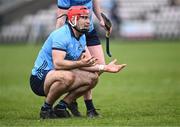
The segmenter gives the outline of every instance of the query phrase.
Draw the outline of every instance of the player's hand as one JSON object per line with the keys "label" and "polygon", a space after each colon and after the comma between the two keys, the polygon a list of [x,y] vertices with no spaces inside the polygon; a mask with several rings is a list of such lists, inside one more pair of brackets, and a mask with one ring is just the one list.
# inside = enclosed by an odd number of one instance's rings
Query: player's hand
{"label": "player's hand", "polygon": [[99,21],[100,26],[104,28],[105,30],[105,24],[104,20],[100,20],[102,21]]}
{"label": "player's hand", "polygon": [[86,55],[84,54],[82,54],[80,61],[81,66],[84,67],[88,67],[93,66],[97,64],[97,59],[94,57],[86,57]]}
{"label": "player's hand", "polygon": [[123,69],[126,65],[127,64],[116,64],[117,60],[116,59],[114,60],[107,65],[105,66],[104,70],[105,72],[116,73]]}
{"label": "player's hand", "polygon": [[[102,21],[99,21],[100,26],[104,29],[106,30],[104,31],[108,31],[106,27],[105,28],[105,24],[104,20],[100,20]],[[110,34],[112,33],[112,27],[110,27],[109,35]]]}

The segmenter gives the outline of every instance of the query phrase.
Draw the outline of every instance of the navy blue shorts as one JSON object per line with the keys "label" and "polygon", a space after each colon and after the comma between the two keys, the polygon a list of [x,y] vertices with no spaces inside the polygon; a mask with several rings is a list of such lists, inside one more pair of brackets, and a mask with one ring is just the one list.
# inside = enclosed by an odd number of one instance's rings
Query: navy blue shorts
{"label": "navy blue shorts", "polygon": [[32,90],[36,95],[41,96],[46,96],[44,90],[44,84],[45,78],[47,74],[49,71],[44,71],[42,76],[40,79],[38,76],[32,75],[30,77],[30,85]]}
{"label": "navy blue shorts", "polygon": [[87,33],[86,36],[86,38],[87,46],[91,46],[100,45],[100,43],[101,45],[100,40],[95,29],[91,30],[93,31]]}

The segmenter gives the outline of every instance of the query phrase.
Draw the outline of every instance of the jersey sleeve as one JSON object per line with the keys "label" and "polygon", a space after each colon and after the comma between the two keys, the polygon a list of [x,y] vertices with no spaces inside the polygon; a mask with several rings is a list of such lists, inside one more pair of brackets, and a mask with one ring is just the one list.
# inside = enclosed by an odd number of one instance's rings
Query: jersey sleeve
{"label": "jersey sleeve", "polygon": [[57,50],[66,51],[68,43],[66,42],[68,42],[65,35],[60,33],[58,34],[54,34],[50,35],[52,36],[52,50]]}
{"label": "jersey sleeve", "polygon": [[70,5],[70,0],[57,0],[57,4],[58,8],[63,9],[69,9]]}

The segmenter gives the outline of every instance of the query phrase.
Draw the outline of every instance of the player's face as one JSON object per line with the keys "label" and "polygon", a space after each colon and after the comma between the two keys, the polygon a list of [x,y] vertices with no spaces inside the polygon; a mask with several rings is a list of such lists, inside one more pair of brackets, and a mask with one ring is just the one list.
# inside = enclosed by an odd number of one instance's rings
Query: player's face
{"label": "player's face", "polygon": [[89,15],[81,15],[77,23],[77,27],[80,29],[85,29],[89,30],[90,22]]}

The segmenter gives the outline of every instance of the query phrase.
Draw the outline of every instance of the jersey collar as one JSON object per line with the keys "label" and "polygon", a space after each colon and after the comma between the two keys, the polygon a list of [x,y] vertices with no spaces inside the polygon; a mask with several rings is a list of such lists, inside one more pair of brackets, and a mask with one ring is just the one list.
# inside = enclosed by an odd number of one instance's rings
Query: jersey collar
{"label": "jersey collar", "polygon": [[71,34],[71,37],[72,35],[75,39],[76,37],[76,40],[80,41],[79,40],[80,38],[83,34],[77,38],[75,35],[72,28],[70,24],[68,22],[68,26],[70,30]]}

